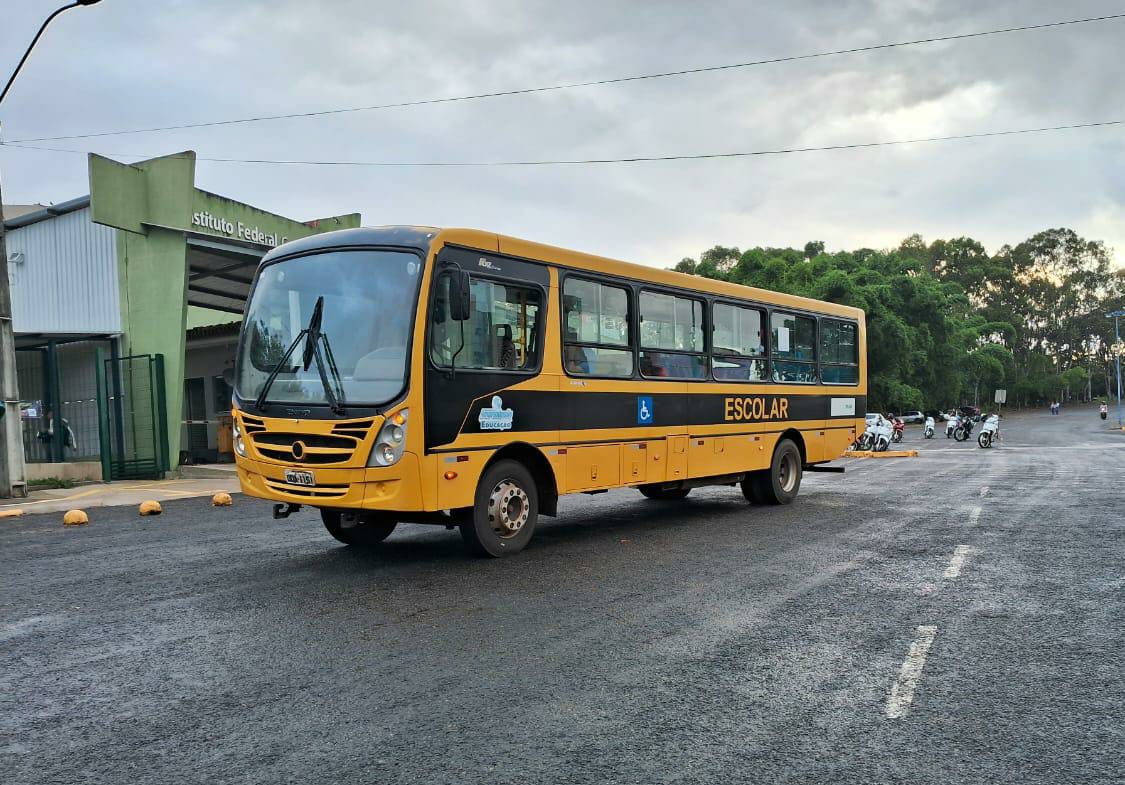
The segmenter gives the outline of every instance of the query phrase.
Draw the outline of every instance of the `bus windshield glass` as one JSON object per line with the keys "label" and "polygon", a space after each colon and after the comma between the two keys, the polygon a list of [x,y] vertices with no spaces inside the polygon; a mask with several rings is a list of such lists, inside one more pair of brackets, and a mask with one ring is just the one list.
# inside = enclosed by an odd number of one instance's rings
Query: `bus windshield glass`
{"label": "bus windshield glass", "polygon": [[[348,250],[321,253],[271,264],[262,270],[246,311],[238,355],[237,392],[245,400],[254,400],[301,332],[309,327],[318,299],[323,298],[319,334],[339,373],[339,383],[346,405],[378,405],[396,398],[405,387],[408,343],[413,325],[413,308],[422,268],[419,257],[410,252]],[[306,348],[302,339],[277,373],[265,397],[270,402],[316,405],[329,403],[316,358],[305,370],[302,360]],[[324,368],[330,378],[335,374]]]}

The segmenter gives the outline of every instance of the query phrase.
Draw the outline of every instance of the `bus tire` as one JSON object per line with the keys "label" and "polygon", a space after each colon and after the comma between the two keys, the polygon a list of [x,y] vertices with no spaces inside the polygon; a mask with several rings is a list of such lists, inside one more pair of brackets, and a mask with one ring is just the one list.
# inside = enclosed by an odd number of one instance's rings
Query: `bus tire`
{"label": "bus tire", "polygon": [[[785,438],[779,443],[774,452],[770,469],[749,474],[743,482],[743,491],[753,503],[775,505],[789,504],[795,499],[799,491],[802,477],[802,462],[800,450],[794,442]],[[746,494],[748,485],[750,493]]]}
{"label": "bus tire", "polygon": [[666,501],[677,500],[682,500],[690,493],[690,489],[681,488],[665,489],[656,484],[638,486],[638,489],[642,495],[649,499]]}
{"label": "bus tire", "polygon": [[342,526],[342,513],[336,510],[320,509],[322,521],[330,536],[347,545],[361,547],[371,547],[381,544],[396,528],[397,522],[386,518],[378,513],[356,513],[359,517],[354,526],[346,527]]}
{"label": "bus tire", "polygon": [[513,460],[501,460],[490,467],[481,478],[477,487],[474,505],[466,519],[459,526],[462,538],[473,553],[485,557],[504,557],[520,552],[532,538],[537,520],[539,503],[537,487],[531,474],[523,464]]}

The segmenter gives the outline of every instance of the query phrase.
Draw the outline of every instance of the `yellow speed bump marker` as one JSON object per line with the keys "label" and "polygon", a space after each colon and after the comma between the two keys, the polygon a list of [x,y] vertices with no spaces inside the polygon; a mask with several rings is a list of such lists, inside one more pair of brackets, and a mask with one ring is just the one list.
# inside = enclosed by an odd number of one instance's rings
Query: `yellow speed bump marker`
{"label": "yellow speed bump marker", "polygon": [[79,526],[89,524],[89,519],[87,513],[82,510],[76,509],[67,511],[64,515],[63,520],[64,526]]}
{"label": "yellow speed bump marker", "polygon": [[231,506],[233,502],[231,495],[226,492],[221,491],[215,493],[212,497],[212,502],[213,506]]}
{"label": "yellow speed bump marker", "polygon": [[905,450],[889,451],[880,452],[870,451],[852,451],[845,453],[845,457],[866,458],[889,458],[918,457],[920,451],[916,450]]}
{"label": "yellow speed bump marker", "polygon": [[19,517],[24,514],[24,510],[19,508],[15,509],[7,510],[0,511],[0,518],[10,518]]}
{"label": "yellow speed bump marker", "polygon": [[161,506],[158,501],[148,500],[141,503],[139,507],[139,514],[142,516],[154,516],[159,515],[163,512]]}

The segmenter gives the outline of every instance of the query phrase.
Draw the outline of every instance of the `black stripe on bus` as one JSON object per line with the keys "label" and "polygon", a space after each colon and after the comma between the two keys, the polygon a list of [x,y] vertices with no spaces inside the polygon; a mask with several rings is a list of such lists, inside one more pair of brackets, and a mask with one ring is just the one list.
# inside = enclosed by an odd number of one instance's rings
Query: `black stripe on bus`
{"label": "black stripe on bus", "polygon": [[[771,423],[846,420],[862,418],[866,411],[866,396],[760,393],[733,394],[723,393],[652,393],[581,391],[546,391],[507,389],[484,395],[473,400],[466,415],[447,411],[442,426],[428,418],[426,440],[428,449],[453,442],[461,434],[501,433],[618,429],[627,430],[652,427],[682,427]],[[831,415],[832,398],[854,400],[854,414]],[[643,419],[642,406],[648,410],[649,419]],[[823,429],[818,426],[806,426],[810,430]],[[629,441],[628,437],[614,441]]]}

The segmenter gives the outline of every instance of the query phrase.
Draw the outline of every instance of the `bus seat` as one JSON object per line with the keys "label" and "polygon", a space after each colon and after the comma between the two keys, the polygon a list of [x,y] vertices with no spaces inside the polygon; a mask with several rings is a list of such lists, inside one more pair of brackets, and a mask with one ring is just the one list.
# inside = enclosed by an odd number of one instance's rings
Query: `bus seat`
{"label": "bus seat", "polygon": [[498,367],[505,369],[512,369],[517,368],[517,360],[511,325],[507,324],[498,324],[496,328],[494,351]]}

